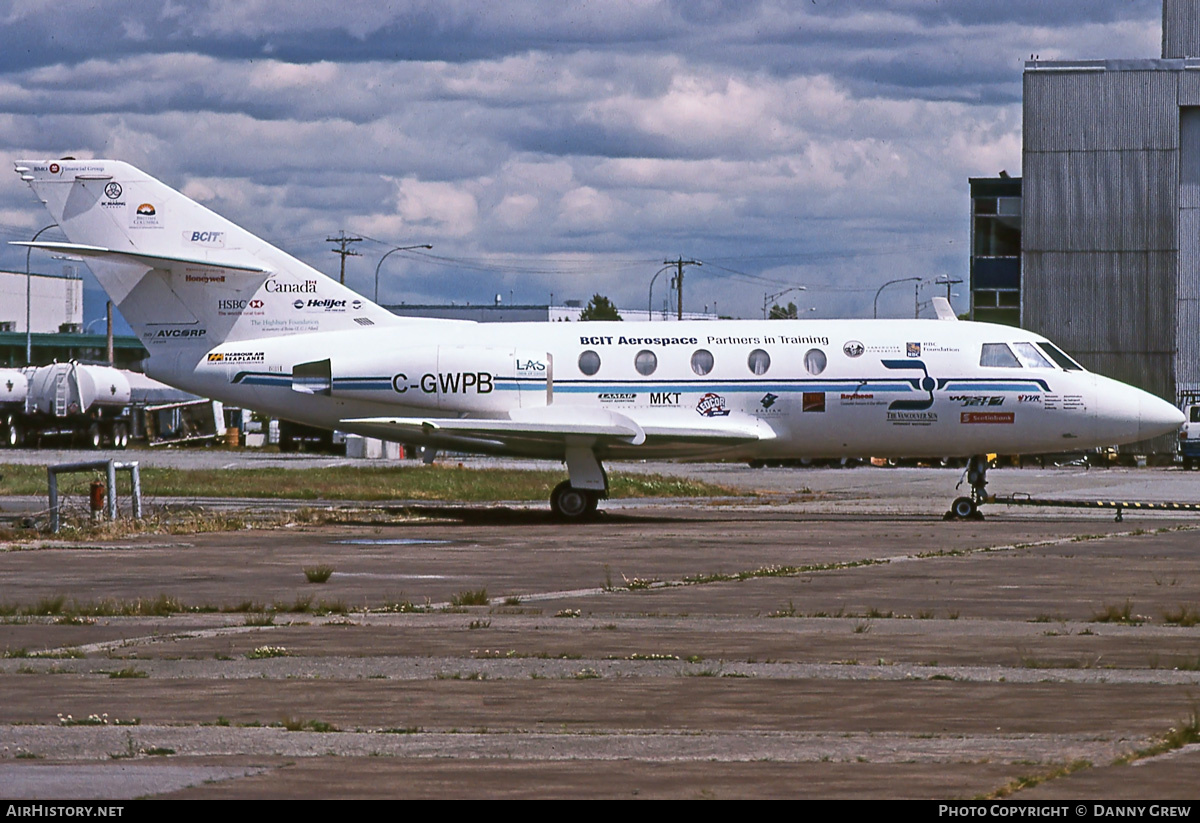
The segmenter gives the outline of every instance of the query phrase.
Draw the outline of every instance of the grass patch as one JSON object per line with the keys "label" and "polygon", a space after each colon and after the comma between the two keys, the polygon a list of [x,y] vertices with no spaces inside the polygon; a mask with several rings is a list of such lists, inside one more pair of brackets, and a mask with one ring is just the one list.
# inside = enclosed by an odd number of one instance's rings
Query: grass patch
{"label": "grass patch", "polygon": [[[241,497],[265,499],[393,500],[398,499],[471,501],[516,500],[545,500],[563,477],[561,471],[501,469],[419,464],[382,467],[336,466],[314,469],[187,469],[144,467],[140,471],[143,494],[159,496],[198,497]],[[747,496],[746,492],[723,486],[656,474],[630,474],[614,473],[609,476],[611,498]],[[43,466],[7,464],[0,465],[5,495],[44,495],[47,474]],[[59,491],[65,497],[87,495],[92,478],[89,474],[60,476]],[[128,478],[118,478],[118,494],[128,494]]]}
{"label": "grass patch", "polygon": [[478,606],[485,606],[489,604],[489,599],[486,588],[482,588],[477,590],[468,590],[452,595],[449,602],[453,607]]}
{"label": "grass patch", "polygon": [[1192,627],[1200,623],[1200,611],[1180,604],[1177,610],[1170,610],[1164,613],[1163,618],[1165,623],[1176,625],[1183,627]]}
{"label": "grass patch", "polygon": [[149,674],[147,672],[140,670],[133,666],[128,666],[119,670],[109,672],[108,676],[112,679],[129,679],[148,678]]}
{"label": "grass patch", "polygon": [[1131,602],[1128,598],[1122,605],[1107,604],[1103,610],[1093,615],[1091,622],[1104,623],[1111,623],[1129,625],[1139,625],[1143,622],[1142,618],[1134,614]]}
{"label": "grass patch", "polygon": [[1040,774],[1021,776],[993,792],[977,798],[983,800],[990,800],[1006,798],[1024,789],[1031,788],[1054,779],[1066,776],[1086,768],[1091,768],[1093,764],[1089,760],[1079,759],[1065,765],[1057,767]]}
{"label": "grass patch", "polygon": [[328,581],[334,571],[333,567],[328,565],[316,565],[318,566],[304,567],[303,571],[306,578],[309,583],[322,584]]}

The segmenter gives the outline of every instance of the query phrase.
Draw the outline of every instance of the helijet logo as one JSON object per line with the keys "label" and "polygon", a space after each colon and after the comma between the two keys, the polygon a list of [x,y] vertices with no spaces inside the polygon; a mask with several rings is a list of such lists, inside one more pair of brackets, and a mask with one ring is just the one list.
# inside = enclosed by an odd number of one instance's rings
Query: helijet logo
{"label": "helijet logo", "polygon": [[327,312],[344,312],[348,301],[325,298],[323,299],[310,299],[306,302],[302,300],[298,299],[292,304],[297,310],[306,308],[320,310]]}

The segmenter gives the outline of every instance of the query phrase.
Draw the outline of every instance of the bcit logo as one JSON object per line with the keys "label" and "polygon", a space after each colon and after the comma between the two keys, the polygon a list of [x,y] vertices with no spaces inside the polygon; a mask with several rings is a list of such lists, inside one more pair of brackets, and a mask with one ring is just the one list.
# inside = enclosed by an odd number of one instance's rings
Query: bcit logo
{"label": "bcit logo", "polygon": [[921,342],[906,342],[906,355],[911,358],[916,358],[921,356]]}
{"label": "bcit logo", "polygon": [[726,402],[722,396],[711,392],[705,394],[700,400],[696,407],[696,411],[701,415],[707,417],[728,416],[731,411],[725,408]]}
{"label": "bcit logo", "polygon": [[185,231],[182,233],[184,242],[210,247],[224,247],[224,240],[225,232],[215,231]]}

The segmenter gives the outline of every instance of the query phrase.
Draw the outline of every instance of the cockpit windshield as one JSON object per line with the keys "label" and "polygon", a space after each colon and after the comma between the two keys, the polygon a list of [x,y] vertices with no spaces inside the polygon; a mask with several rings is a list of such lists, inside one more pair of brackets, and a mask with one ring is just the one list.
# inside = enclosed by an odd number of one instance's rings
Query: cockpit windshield
{"label": "cockpit windshield", "polygon": [[1048,342],[1043,341],[1035,343],[1025,342],[1003,343],[983,343],[981,350],[980,365],[985,367],[1045,369],[1055,369],[1056,365],[1066,371],[1082,371],[1082,367],[1059,349]]}
{"label": "cockpit windshield", "polygon": [[1037,347],[1042,350],[1062,368],[1067,371],[1084,371],[1086,370],[1071,358],[1055,346],[1047,341],[1037,342]]}

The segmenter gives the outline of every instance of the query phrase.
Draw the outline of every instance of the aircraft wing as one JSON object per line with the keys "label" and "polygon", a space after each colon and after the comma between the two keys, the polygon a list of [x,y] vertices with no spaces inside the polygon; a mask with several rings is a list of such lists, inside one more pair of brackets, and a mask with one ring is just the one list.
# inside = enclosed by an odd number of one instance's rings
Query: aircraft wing
{"label": "aircraft wing", "polygon": [[552,446],[589,441],[638,446],[649,440],[713,445],[742,443],[773,439],[776,433],[759,419],[748,417],[722,417],[693,422],[661,416],[649,416],[640,420],[631,415],[603,409],[552,406],[533,409],[514,410],[510,419],[411,417],[379,417],[347,419],[342,423],[358,428],[368,428],[388,439],[402,439],[406,436],[454,438],[489,441],[499,444],[523,443]]}

